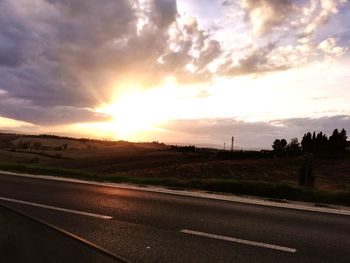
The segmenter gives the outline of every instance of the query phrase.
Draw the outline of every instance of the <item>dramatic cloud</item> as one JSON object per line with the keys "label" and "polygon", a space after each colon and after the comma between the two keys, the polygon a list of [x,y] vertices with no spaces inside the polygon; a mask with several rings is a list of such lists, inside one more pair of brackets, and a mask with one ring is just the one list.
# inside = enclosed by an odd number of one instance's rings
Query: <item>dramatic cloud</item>
{"label": "dramatic cloud", "polygon": [[[128,1],[120,1],[116,3],[108,0],[100,1],[96,9],[96,1],[37,1],[33,4],[26,1],[8,1],[2,0],[0,4],[0,14],[1,20],[0,39],[5,39],[5,42],[13,43],[11,53],[6,48],[0,50],[0,57],[8,57],[0,70],[1,87],[9,93],[2,99],[1,105],[10,105],[13,100],[26,101],[27,111],[25,115],[32,114],[33,118],[26,118],[26,120],[42,122],[41,115],[45,120],[45,113],[48,109],[40,113],[39,106],[43,108],[54,107],[72,107],[81,112],[83,107],[91,107],[99,100],[107,96],[106,83],[113,73],[113,69],[108,67],[114,64],[109,54],[118,53],[118,47],[112,45],[113,41],[133,33],[133,27],[136,22],[134,12]],[[2,112],[10,111],[2,106]]]}
{"label": "dramatic cloud", "polygon": [[347,3],[347,0],[311,0],[309,7],[302,8],[303,17],[298,20],[299,21],[294,21],[294,25],[300,28],[301,33],[299,35],[299,41],[303,43],[312,41],[316,34],[319,27],[327,23],[331,16],[338,13],[340,7]]}
{"label": "dramatic cloud", "polygon": [[224,75],[233,76],[251,74],[260,74],[300,67],[310,63],[334,62],[334,60],[344,54],[347,49],[346,46],[339,46],[338,39],[331,37],[316,37],[316,33],[327,23],[331,16],[337,14],[340,8],[345,8],[350,6],[346,1],[342,0],[337,1],[321,0],[300,1],[282,0],[241,0],[241,6],[245,12],[245,20],[250,22],[252,29],[252,43],[247,46],[225,58],[225,62],[220,66],[220,73]]}
{"label": "dramatic cloud", "polygon": [[[178,84],[210,83],[221,77],[228,78],[252,74],[259,75],[303,66],[309,63],[330,63],[345,53],[349,44],[347,39],[341,39],[331,34],[318,34],[321,28],[344,9],[349,7],[349,3],[344,0],[302,0],[298,1],[286,0],[262,0],[218,1],[217,5],[231,12],[242,13],[241,22],[229,16],[222,16],[228,24],[242,24],[243,32],[237,32],[248,45],[236,47],[225,44],[233,36],[227,35],[221,39],[215,35],[215,30],[201,25],[201,17],[188,14],[179,14],[176,0],[35,0],[0,0],[0,116],[42,125],[50,125],[80,122],[105,121],[107,116],[94,112],[95,108],[105,103],[110,103],[114,95],[130,88],[150,88],[160,85],[170,76],[174,77]],[[216,1],[205,1],[210,7]]]}
{"label": "dramatic cloud", "polygon": [[1,104],[0,113],[1,116],[6,116],[13,119],[25,120],[26,122],[33,123],[41,125],[60,125],[73,122],[80,122],[83,120],[89,122],[109,121],[110,117],[100,113],[97,113],[90,109],[73,107],[67,106],[55,106],[51,107],[41,106],[35,106],[30,103],[16,99],[4,101],[0,101]]}
{"label": "dramatic cloud", "polygon": [[250,22],[253,34],[259,36],[269,33],[275,30],[284,31],[288,30],[290,34],[292,29],[297,31],[300,42],[307,42],[311,40],[319,28],[321,26],[328,22],[332,15],[338,13],[339,9],[347,3],[347,0],[311,0],[307,1],[279,0],[241,0],[241,5],[245,12],[245,19]]}
{"label": "dramatic cloud", "polygon": [[232,60],[222,66],[220,74],[224,75],[235,76],[242,75],[257,74],[287,69],[291,67],[288,61],[282,58],[280,52],[277,56],[273,57],[271,55],[272,52],[275,52],[275,44],[270,44],[263,47],[255,47],[246,53],[241,57],[232,59]]}
{"label": "dramatic cloud", "polygon": [[[90,121],[91,118],[84,119],[91,110],[86,112],[85,108],[93,108],[110,99],[111,93],[122,88],[125,81],[133,80],[131,85],[150,87],[162,82],[168,75],[178,76],[179,81],[197,81],[207,73],[204,67],[220,53],[220,44],[212,40],[206,40],[207,36],[192,23],[181,25],[176,20],[178,15],[175,0],[157,0],[131,4],[133,1],[123,0],[118,1],[108,0],[97,1],[93,0],[36,0],[34,4],[23,0],[1,0],[0,5],[0,75],[1,87],[8,95],[0,98],[2,105],[12,106],[14,100],[26,102],[26,114],[15,115],[22,106],[15,110],[2,108],[0,113],[5,116],[37,123],[47,123],[47,116],[42,109],[52,107],[56,109],[72,109],[74,113],[64,118],[69,123],[77,120],[75,116],[82,116],[81,121]],[[191,62],[197,67],[198,71],[190,71],[185,68]],[[196,56],[192,52],[199,52]],[[92,119],[97,118],[93,114]]]}
{"label": "dramatic cloud", "polygon": [[250,21],[254,35],[261,35],[266,33],[277,27],[281,26],[292,14],[296,9],[296,8],[291,0],[242,0],[241,3],[242,6],[246,12],[246,20]]}
{"label": "dramatic cloud", "polygon": [[176,20],[177,10],[176,1],[170,0],[154,0],[152,3],[151,14],[150,14],[152,19],[159,28],[163,28],[167,29],[171,23],[172,25],[172,23]]}

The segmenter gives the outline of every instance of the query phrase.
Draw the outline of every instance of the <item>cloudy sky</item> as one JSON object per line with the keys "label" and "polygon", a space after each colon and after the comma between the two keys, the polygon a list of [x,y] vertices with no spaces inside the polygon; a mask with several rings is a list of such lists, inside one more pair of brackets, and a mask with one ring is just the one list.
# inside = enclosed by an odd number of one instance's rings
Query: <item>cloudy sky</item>
{"label": "cloudy sky", "polygon": [[171,143],[182,143],[222,145],[235,135],[237,148],[269,148],[274,138],[301,137],[304,132],[314,130],[329,133],[335,128],[345,128],[350,132],[350,1],[344,0],[141,0],[0,0],[0,130],[34,133],[52,133],[138,141],[156,140]]}

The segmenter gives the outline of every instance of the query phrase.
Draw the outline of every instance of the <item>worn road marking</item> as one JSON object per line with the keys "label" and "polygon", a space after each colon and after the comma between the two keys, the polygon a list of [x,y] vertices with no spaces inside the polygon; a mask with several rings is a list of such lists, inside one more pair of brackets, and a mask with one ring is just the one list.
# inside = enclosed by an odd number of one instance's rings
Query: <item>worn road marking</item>
{"label": "worn road marking", "polygon": [[17,173],[5,171],[0,170],[0,175],[11,175],[19,177],[32,178],[34,179],[45,180],[73,183],[106,187],[111,187],[119,189],[125,189],[158,193],[172,194],[175,195],[209,199],[233,202],[238,203],[258,205],[272,207],[292,209],[306,211],[326,213],[343,215],[350,216],[350,209],[343,207],[340,209],[336,208],[332,208],[314,207],[313,204],[284,203],[280,203],[261,199],[257,199],[244,197],[240,197],[232,195],[215,194],[211,194],[198,191],[192,192],[194,191],[174,190],[168,189],[161,187],[150,186],[142,187],[133,185],[101,182],[89,181],[63,177],[54,176],[36,175]]}
{"label": "worn road marking", "polygon": [[9,202],[16,203],[33,206],[43,208],[59,211],[71,213],[76,214],[93,217],[103,219],[112,219],[112,217],[111,216],[103,215],[75,210],[58,207],[47,205],[36,203],[20,200],[9,198],[4,197],[0,197],[0,200]]}
{"label": "worn road marking", "polygon": [[179,232],[189,234],[206,237],[222,240],[233,242],[237,243],[242,244],[259,247],[277,250],[286,252],[295,253],[297,249],[293,248],[286,247],[265,243],[252,241],[241,239],[225,236],[218,235],[195,231],[191,230],[184,229]]}

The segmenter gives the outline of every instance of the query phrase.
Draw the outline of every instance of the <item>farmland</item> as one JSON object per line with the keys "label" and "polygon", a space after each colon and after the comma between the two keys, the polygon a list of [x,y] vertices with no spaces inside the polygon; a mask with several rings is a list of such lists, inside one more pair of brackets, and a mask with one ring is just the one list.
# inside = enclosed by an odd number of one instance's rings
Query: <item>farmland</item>
{"label": "farmland", "polygon": [[[298,171],[306,161],[306,157],[302,155],[291,157],[277,157],[270,154],[258,152],[238,152],[231,156],[220,155],[221,151],[214,149],[206,149],[191,147],[174,147],[156,142],[145,143],[141,142],[137,143],[122,141],[104,141],[84,139],[77,139],[53,136],[28,136],[13,134],[1,134],[0,165],[0,170],[7,170],[43,174],[77,177],[92,180],[162,185],[179,188],[195,188],[209,191],[259,195],[270,197],[318,201],[317,197],[309,198],[318,192],[322,195],[343,195],[348,193],[350,189],[350,156],[346,154],[331,158],[323,156],[314,158],[313,165],[313,174],[315,178],[315,184],[313,189],[298,186]],[[298,193],[288,195],[288,191]],[[320,198],[320,202],[329,200]],[[339,203],[347,204],[347,200]]]}

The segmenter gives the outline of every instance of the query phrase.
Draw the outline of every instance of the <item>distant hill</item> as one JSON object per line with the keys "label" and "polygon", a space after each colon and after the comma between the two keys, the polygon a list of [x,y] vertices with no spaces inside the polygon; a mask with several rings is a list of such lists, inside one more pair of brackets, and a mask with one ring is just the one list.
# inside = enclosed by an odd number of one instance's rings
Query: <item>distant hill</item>
{"label": "distant hill", "polygon": [[11,133],[0,133],[0,148],[11,148],[45,150],[65,150],[72,149],[76,150],[91,149],[96,149],[116,147],[128,147],[138,145],[142,146],[146,148],[153,147],[165,147],[165,145],[161,143],[155,142],[135,143],[124,141],[120,141],[102,140],[86,138],[77,138],[45,134],[39,135],[30,135]]}

